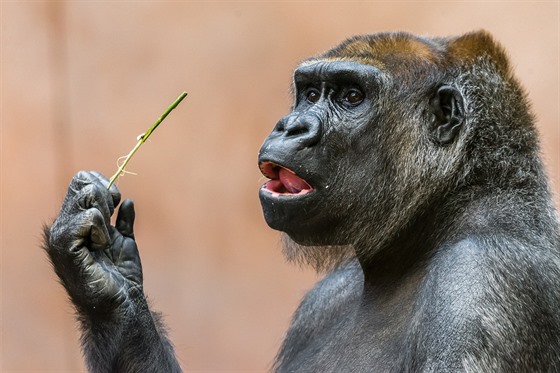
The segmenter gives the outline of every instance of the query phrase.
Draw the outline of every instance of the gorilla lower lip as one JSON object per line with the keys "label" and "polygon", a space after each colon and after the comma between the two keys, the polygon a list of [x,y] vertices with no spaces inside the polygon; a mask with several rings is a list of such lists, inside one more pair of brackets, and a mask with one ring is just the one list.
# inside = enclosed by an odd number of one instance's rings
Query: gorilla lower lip
{"label": "gorilla lower lip", "polygon": [[263,187],[263,189],[275,195],[299,195],[306,194],[312,191],[314,189],[306,181],[297,175],[291,170],[273,163],[271,162],[263,162],[260,167],[263,175],[271,179]]}

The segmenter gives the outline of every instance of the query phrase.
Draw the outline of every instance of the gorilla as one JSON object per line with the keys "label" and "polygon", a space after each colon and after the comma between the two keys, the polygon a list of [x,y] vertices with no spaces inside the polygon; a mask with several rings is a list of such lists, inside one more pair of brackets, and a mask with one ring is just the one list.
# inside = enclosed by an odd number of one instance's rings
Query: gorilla
{"label": "gorilla", "polygon": [[[264,217],[271,228],[281,231],[287,259],[310,265],[325,275],[301,302],[271,369],[276,372],[560,372],[560,229],[549,185],[540,156],[538,138],[526,94],[514,76],[505,53],[486,31],[478,31],[456,37],[428,38],[402,33],[386,33],[353,37],[326,52],[301,63],[295,70],[293,81],[294,103],[290,113],[278,122],[260,149],[258,164],[267,181],[259,191]],[[142,268],[133,232],[134,206],[130,200],[122,201],[114,227],[109,221],[121,198],[118,189],[97,172],[79,172],[72,180],[58,217],[45,231],[45,249],[77,312],[86,362],[91,372],[181,372],[160,316],[151,310],[143,291]]]}

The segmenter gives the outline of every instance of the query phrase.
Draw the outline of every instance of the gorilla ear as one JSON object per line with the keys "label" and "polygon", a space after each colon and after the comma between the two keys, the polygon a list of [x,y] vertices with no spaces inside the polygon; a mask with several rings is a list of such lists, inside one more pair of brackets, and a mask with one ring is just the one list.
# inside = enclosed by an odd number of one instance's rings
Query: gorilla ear
{"label": "gorilla ear", "polygon": [[432,124],[433,135],[437,142],[443,145],[451,143],[455,138],[459,132],[464,122],[465,118],[464,101],[462,95],[455,87],[449,86],[441,86],[437,91],[435,95],[430,102],[434,118]]}

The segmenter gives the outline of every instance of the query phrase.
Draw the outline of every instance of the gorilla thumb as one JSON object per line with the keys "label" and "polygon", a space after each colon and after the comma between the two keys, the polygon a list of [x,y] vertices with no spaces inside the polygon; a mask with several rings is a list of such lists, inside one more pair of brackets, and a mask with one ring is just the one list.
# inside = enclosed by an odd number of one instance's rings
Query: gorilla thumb
{"label": "gorilla thumb", "polygon": [[129,237],[134,239],[134,235],[133,228],[135,217],[134,202],[130,199],[126,199],[120,206],[116,222],[116,227],[119,232],[124,236]]}

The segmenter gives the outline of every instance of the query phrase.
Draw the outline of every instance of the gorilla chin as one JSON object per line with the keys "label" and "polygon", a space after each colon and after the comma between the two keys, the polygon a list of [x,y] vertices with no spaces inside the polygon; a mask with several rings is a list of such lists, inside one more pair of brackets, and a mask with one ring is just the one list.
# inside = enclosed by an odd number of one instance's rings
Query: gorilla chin
{"label": "gorilla chin", "polygon": [[319,273],[323,273],[333,270],[350,259],[355,258],[355,252],[351,245],[330,245],[326,241],[335,241],[334,237],[328,237],[325,232],[336,232],[335,224],[318,221],[323,214],[310,216],[304,215],[302,211],[308,211],[317,205],[317,198],[320,198],[320,193],[292,171],[271,162],[261,164],[262,173],[271,179],[262,186],[259,195],[265,219],[267,223],[271,228],[282,231],[281,237],[283,253],[288,261],[303,267],[311,267]]}
{"label": "gorilla chin", "polygon": [[302,245],[316,245],[325,241],[325,228],[334,224],[324,221],[324,214],[312,212],[317,208],[317,201],[320,197],[320,193],[316,190],[304,195],[278,195],[267,190],[265,185],[259,190],[259,196],[265,220],[270,228],[287,233],[295,241]]}
{"label": "gorilla chin", "polygon": [[[262,161],[259,165],[261,171],[264,176],[270,179],[261,188],[259,192],[259,196],[266,222],[272,228],[281,231],[286,232],[292,236],[297,237],[303,236],[308,237],[313,230],[313,226],[317,225],[316,221],[320,216],[311,212],[316,208],[318,198],[320,198],[320,193],[306,180],[288,167],[283,166],[271,161]],[[308,241],[304,239],[297,241],[302,243]],[[323,224],[321,231],[325,228]]]}

